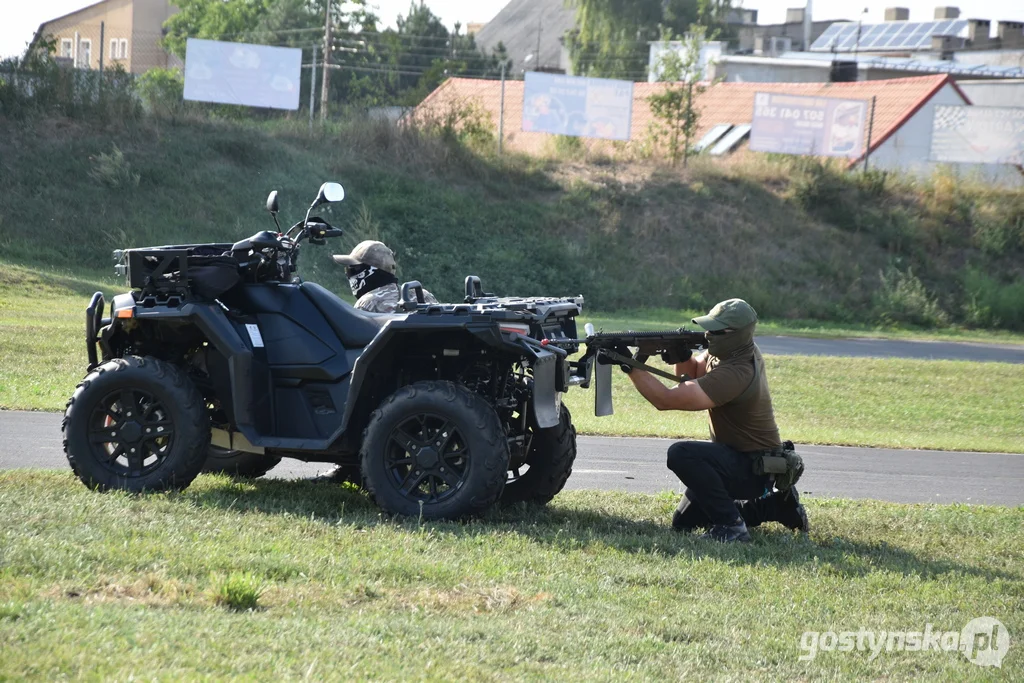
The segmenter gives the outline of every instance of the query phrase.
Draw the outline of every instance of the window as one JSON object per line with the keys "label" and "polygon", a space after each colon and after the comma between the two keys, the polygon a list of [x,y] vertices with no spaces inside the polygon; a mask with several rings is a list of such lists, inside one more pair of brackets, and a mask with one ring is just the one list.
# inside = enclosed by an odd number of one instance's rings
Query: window
{"label": "window", "polygon": [[60,48],[60,57],[69,58],[73,57],[73,41],[70,39],[64,38],[66,39],[61,39]]}
{"label": "window", "polygon": [[119,41],[116,39],[111,39],[110,43],[109,56],[112,59],[120,59],[119,45]]}
{"label": "window", "polygon": [[120,59],[127,59],[129,55],[128,54],[128,40],[123,38],[119,40],[120,50]]}
{"label": "window", "polygon": [[91,68],[91,39],[80,39],[78,54],[78,58],[76,66],[80,68]]}

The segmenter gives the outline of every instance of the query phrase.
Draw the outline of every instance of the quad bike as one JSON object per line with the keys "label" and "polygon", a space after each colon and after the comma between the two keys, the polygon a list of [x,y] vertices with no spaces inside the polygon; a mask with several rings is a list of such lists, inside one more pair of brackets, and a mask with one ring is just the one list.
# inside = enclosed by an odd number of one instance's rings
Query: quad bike
{"label": "quad bike", "polygon": [[[560,396],[572,385],[588,385],[595,358],[568,359],[579,350],[575,317],[582,311],[583,297],[503,298],[484,294],[479,277],[467,276],[463,303],[426,305],[418,281],[403,284],[400,314],[373,314],[356,309],[326,289],[295,276],[301,243],[320,245],[343,232],[310,213],[319,205],[343,201],[344,191],[338,183],[324,183],[304,219],[285,231],[263,231],[237,243],[150,247],[116,251],[117,269],[133,290],[114,297],[108,308],[101,292],[94,294],[86,313],[88,373],[69,400],[63,422],[63,447],[74,473],[90,488],[150,491],[186,488],[203,469],[259,477],[284,458],[339,464],[356,473],[379,507],[391,513],[434,519],[477,515],[499,501],[547,503],[565,486],[576,455],[576,430]],[[266,205],[277,224],[278,193],[272,192]]]}

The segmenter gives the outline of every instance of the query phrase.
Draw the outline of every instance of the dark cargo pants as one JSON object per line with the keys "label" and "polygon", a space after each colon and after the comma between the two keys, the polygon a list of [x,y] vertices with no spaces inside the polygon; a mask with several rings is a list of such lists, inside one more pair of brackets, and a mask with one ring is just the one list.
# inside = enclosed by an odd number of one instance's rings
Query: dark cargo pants
{"label": "dark cargo pants", "polygon": [[676,528],[686,530],[708,527],[716,524],[731,525],[741,516],[748,527],[757,526],[765,521],[780,521],[780,494],[771,491],[771,483],[767,475],[755,476],[752,469],[751,457],[722,444],[702,441],[681,441],[668,448],[667,465],[678,477],[686,487],[685,496],[691,503],[673,520]]}

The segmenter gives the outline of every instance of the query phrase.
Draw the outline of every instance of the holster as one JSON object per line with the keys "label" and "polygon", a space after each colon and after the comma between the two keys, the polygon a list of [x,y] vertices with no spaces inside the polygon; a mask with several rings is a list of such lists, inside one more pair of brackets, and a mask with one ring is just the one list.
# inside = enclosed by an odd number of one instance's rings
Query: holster
{"label": "holster", "polygon": [[752,460],[753,473],[757,476],[768,475],[774,482],[776,488],[780,490],[787,490],[796,484],[804,472],[804,465],[801,457],[796,452],[792,441],[785,441],[780,448],[749,452]]}

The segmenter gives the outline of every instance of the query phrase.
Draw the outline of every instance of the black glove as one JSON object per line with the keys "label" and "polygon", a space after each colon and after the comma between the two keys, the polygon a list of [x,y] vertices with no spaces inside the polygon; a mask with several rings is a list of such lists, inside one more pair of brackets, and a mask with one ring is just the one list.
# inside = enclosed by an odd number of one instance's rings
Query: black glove
{"label": "black glove", "polygon": [[[603,351],[599,351],[597,357],[597,361],[599,364],[606,365],[618,364],[621,370],[627,374],[631,372],[633,368],[630,366],[613,359],[607,355]],[[627,346],[621,346],[613,348],[612,352],[631,359],[632,355]]]}
{"label": "black glove", "polygon": [[692,349],[686,348],[687,349],[677,350],[675,349],[663,352],[661,355],[662,361],[669,365],[685,362],[691,358],[693,354]]}

